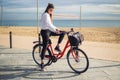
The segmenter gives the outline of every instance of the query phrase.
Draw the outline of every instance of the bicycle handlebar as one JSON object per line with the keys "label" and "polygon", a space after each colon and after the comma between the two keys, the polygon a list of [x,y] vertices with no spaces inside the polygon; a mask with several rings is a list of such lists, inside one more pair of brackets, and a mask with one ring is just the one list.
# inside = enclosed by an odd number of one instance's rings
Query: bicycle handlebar
{"label": "bicycle handlebar", "polygon": [[65,32],[67,34],[71,33],[69,32],[74,32],[74,29],[72,27],[70,31],[62,31],[60,32]]}

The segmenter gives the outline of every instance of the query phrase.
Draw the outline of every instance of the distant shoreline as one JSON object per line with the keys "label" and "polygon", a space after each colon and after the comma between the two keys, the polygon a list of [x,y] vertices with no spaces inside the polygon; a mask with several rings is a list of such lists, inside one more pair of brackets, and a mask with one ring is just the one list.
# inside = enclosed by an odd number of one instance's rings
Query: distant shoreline
{"label": "distant shoreline", "polygon": [[[67,19],[69,20],[65,19],[67,20],[53,20],[53,24],[56,26],[65,27],[63,26],[70,27],[80,27],[78,26],[87,27],[120,27],[120,20],[83,20],[79,21],[81,20]],[[32,27],[33,26],[37,26],[37,21],[35,20],[3,20],[3,23],[0,22],[0,24],[2,24],[4,26],[27,26]],[[40,24],[40,19],[39,21],[39,26]]]}
{"label": "distant shoreline", "polygon": [[[80,32],[84,35],[85,41],[101,42],[114,43],[120,44],[120,27],[82,27],[78,28],[80,27],[76,27],[74,28],[75,32],[79,31]],[[9,35],[9,32],[12,31],[13,35],[22,36],[27,36],[36,37],[38,36],[37,31],[37,27],[31,27],[27,26],[29,27],[23,26],[18,26],[20,27],[16,26],[9,26],[11,27],[6,26],[2,27],[0,25],[0,35],[5,34],[5,35]],[[62,28],[64,27],[60,27],[61,30],[69,31],[71,29],[67,27]],[[38,31],[39,33],[40,31],[40,26]],[[55,36],[54,38],[56,38]]]}

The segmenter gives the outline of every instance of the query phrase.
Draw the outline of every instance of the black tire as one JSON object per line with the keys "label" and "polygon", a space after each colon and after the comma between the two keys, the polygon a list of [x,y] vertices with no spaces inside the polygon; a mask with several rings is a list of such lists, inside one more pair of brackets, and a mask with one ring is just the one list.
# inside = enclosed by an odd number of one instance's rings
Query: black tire
{"label": "black tire", "polygon": [[[41,44],[36,44],[33,48],[32,55],[34,62],[39,66],[41,63],[41,57],[40,57],[43,45]],[[48,64],[52,61],[50,60],[52,59],[44,57],[44,66],[47,66],[51,64]],[[48,48],[45,54],[45,56],[49,56],[50,58],[51,54],[51,52]]]}
{"label": "black tire", "polygon": [[[76,72],[76,73],[80,73],[79,74],[84,72],[87,71],[87,70],[89,66],[89,61],[87,56],[83,50],[77,48],[73,49],[73,52],[74,50],[77,56],[76,60],[77,59],[76,61],[72,54],[70,50],[68,51],[67,56],[67,60],[68,64],[72,70]],[[77,68],[75,68],[76,66],[75,64],[77,64],[78,65]],[[83,66],[80,64],[85,64],[85,66]],[[82,62],[84,58],[85,62]],[[78,59],[79,57],[80,59],[81,60]],[[76,63],[74,64],[72,63]],[[74,67],[74,66],[75,66],[75,67]]]}

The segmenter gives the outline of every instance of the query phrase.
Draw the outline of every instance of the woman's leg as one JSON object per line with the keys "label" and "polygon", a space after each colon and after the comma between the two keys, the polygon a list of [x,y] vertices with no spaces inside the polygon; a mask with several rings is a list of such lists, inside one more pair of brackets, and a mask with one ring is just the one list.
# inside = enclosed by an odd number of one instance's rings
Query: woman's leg
{"label": "woman's leg", "polygon": [[66,33],[61,31],[60,34],[56,34],[58,33],[51,32],[51,36],[59,36],[59,38],[56,46],[55,49],[56,50],[60,52],[61,52],[60,47],[59,49],[59,45],[62,41],[64,37],[65,34]]}
{"label": "woman's leg", "polygon": [[65,33],[66,32],[61,31],[60,34],[54,33],[56,32],[51,32],[50,36],[59,36],[58,43],[56,44],[60,44],[62,41],[64,37]]}
{"label": "woman's leg", "polygon": [[42,39],[43,43],[43,46],[41,54],[41,63],[45,63],[43,61],[45,55],[45,51],[46,51],[49,39],[49,31],[47,30],[41,30]]}
{"label": "woman's leg", "polygon": [[60,44],[62,41],[64,37],[65,33],[66,32],[61,32],[58,40],[58,44]]}

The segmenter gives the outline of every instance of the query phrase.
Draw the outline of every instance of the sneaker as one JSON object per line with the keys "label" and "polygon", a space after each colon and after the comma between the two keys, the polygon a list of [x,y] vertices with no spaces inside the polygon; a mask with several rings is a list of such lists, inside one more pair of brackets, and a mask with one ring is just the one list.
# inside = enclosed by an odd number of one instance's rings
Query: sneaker
{"label": "sneaker", "polygon": [[58,45],[57,47],[56,45],[55,49],[56,51],[61,52],[61,51]]}
{"label": "sneaker", "polygon": [[41,63],[40,66],[41,67],[41,71],[44,71],[44,63]]}

